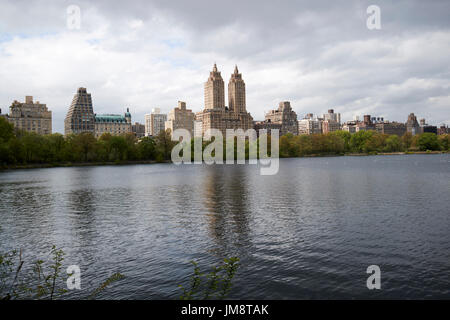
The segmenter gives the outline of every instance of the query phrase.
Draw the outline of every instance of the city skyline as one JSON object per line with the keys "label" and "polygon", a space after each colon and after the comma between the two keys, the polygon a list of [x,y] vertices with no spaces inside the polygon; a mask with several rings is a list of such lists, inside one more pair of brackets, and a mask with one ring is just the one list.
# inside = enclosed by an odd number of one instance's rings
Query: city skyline
{"label": "city skyline", "polygon": [[[450,124],[450,88],[448,83],[450,42],[449,22],[445,15],[450,5],[446,2],[433,2],[424,9],[419,1],[412,1],[395,6],[385,1],[379,2],[382,23],[380,30],[367,30],[366,23],[368,2],[350,2],[343,4],[284,3],[268,10],[265,2],[258,2],[258,6],[242,3],[237,11],[234,3],[209,3],[198,1],[190,3],[132,2],[125,7],[100,1],[93,4],[82,0],[75,3],[81,10],[81,29],[68,29],[67,24],[67,9],[70,3],[53,4],[50,11],[42,0],[25,4],[6,2],[0,15],[3,23],[0,34],[0,104],[4,114],[12,101],[26,95],[32,95],[45,102],[53,112],[54,132],[63,132],[63,121],[74,91],[77,87],[86,87],[92,92],[96,110],[100,113],[121,113],[126,106],[133,110],[133,119],[143,124],[145,114],[157,107],[167,114],[178,100],[185,101],[195,113],[203,109],[203,85],[205,72],[215,60],[226,79],[231,75],[236,63],[246,76],[247,108],[255,120],[263,120],[265,112],[275,108],[280,101],[290,101],[293,109],[301,118],[308,113],[321,114],[332,108],[341,114],[344,120],[352,119],[354,115],[372,114],[393,121],[405,121],[405,115],[413,112],[433,125]],[[11,23],[19,17],[23,24]]]}
{"label": "city skyline", "polygon": [[[401,124],[409,122],[412,115],[415,119],[414,112],[410,113],[406,122],[394,119],[386,119],[382,117],[371,115],[361,115],[355,114],[352,119],[345,119],[341,122],[341,113],[333,113],[335,109],[328,109],[328,113],[306,113],[302,118],[302,115],[297,115],[290,105],[290,101],[281,101],[278,106],[264,113],[265,120],[256,119],[252,121],[252,125],[247,128],[260,128],[262,123],[267,123],[267,120],[271,118],[274,113],[282,109],[284,104],[288,105],[288,108],[294,115],[297,128],[293,131],[289,130],[296,135],[305,133],[298,129],[297,122],[314,120],[315,121],[321,121],[328,120],[327,118],[330,114],[337,115],[338,118],[331,120],[340,126],[330,131],[342,130],[353,133],[354,131],[348,129],[348,124],[353,126],[357,123],[363,124],[367,121],[374,121],[374,123],[381,121],[381,123],[396,124]],[[136,132],[132,130],[131,119],[131,114],[128,107],[124,118],[119,114],[112,113],[98,114],[93,112],[92,107],[94,105],[91,100],[91,94],[88,92],[92,117],[95,117],[95,121],[92,120],[92,128],[90,129],[85,128],[77,133],[84,132],[93,132],[98,138],[101,134],[100,131],[107,130],[104,132],[112,130],[108,126],[108,129],[97,129],[97,124],[95,124],[95,131],[94,128],[94,123],[97,123],[97,120],[105,116],[120,118],[121,121],[129,124],[129,129],[122,131],[118,131],[117,133]],[[172,108],[166,113],[161,112],[160,108],[153,108],[151,112],[144,115],[144,122],[134,120],[134,125],[139,125],[144,128],[147,126],[151,126],[148,122],[150,118],[146,118],[154,115],[156,110],[157,115],[166,117],[180,107],[180,103],[186,105],[186,102],[178,101],[178,107]],[[83,89],[86,94],[86,88],[80,87],[74,97],[66,115],[64,122],[65,129],[61,132],[56,131],[52,133],[62,133],[66,134],[71,133],[76,133],[71,131],[70,128],[68,132],[66,122],[73,112],[74,104],[78,99],[78,92]],[[29,102],[21,103],[14,99],[10,107],[6,108],[8,112],[3,112],[0,107],[0,116],[4,116],[9,117],[10,121],[17,126],[18,124],[14,122],[14,118],[11,118],[12,113],[16,104],[25,104]],[[448,128],[448,125],[444,122],[436,125],[421,116],[420,120],[421,126],[435,127],[436,129],[440,128]],[[195,115],[199,116],[204,111],[188,110],[193,115],[192,126],[196,122],[202,122],[202,119],[195,119]],[[241,97],[243,97],[243,105],[242,107],[245,114],[245,83],[244,86],[244,92]],[[231,77],[230,84],[236,74],[237,74],[237,66],[235,66],[235,70]],[[327,128],[324,132],[320,127],[320,133],[330,132]],[[224,108],[229,109],[230,107],[226,104],[222,103]],[[26,96],[26,99],[33,99],[33,96]],[[154,133],[149,135],[146,130],[145,136],[152,135],[157,135]],[[212,109],[216,109],[216,107],[209,108],[205,108],[205,110]],[[50,128],[52,125],[52,119],[50,116]],[[212,127],[217,128],[218,124],[214,124]],[[125,121],[128,114],[129,120],[128,122]],[[214,64],[214,70],[217,70],[216,64]],[[278,121],[271,121],[274,123],[282,123]],[[269,129],[270,125],[262,127]],[[417,125],[419,127],[419,122],[416,119]],[[205,89],[205,100],[206,98],[206,93],[207,89]],[[34,131],[34,126],[32,130],[28,129],[28,131]],[[163,120],[162,125],[167,122]],[[228,98],[231,99],[231,92]],[[231,108],[229,112],[234,112]],[[364,117],[364,121],[360,120]],[[247,130],[246,126],[243,130]],[[191,132],[195,132],[193,128]],[[306,134],[311,134],[311,132]]]}

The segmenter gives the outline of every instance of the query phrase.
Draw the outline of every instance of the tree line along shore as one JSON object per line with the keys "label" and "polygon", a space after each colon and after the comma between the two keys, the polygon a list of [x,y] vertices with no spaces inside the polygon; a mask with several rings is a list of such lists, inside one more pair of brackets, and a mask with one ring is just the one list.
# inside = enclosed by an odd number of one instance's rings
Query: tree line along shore
{"label": "tree line along shore", "polygon": [[[119,136],[114,136],[107,133],[96,139],[92,133],[75,134],[64,136],[60,134],[40,135],[14,129],[13,125],[0,117],[0,169],[90,165],[170,162],[172,149],[177,142],[172,140],[169,132],[162,132],[154,137],[145,137],[138,140],[133,134],[126,134]],[[412,136],[409,132],[402,136],[381,134],[374,131],[362,131],[351,134],[345,131],[336,131],[325,134],[301,135],[286,134],[280,137],[279,144],[279,154],[281,158],[311,156],[352,155],[406,153],[429,153],[448,152],[450,144],[450,134],[438,135],[431,133],[424,133]],[[247,141],[245,146],[247,158],[249,146]],[[203,141],[203,148],[211,142]]]}

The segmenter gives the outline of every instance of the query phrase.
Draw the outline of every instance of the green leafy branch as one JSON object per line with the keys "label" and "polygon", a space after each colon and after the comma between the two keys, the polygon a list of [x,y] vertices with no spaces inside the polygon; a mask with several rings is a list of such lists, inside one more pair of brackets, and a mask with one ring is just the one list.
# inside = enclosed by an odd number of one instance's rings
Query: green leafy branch
{"label": "green leafy branch", "polygon": [[[46,299],[53,300],[61,297],[69,291],[66,288],[67,275],[63,271],[64,251],[52,246],[50,253],[50,260],[47,264],[42,260],[36,260],[33,264],[30,273],[21,277],[24,261],[22,258],[22,251],[13,250],[4,254],[0,254],[0,300],[25,299]],[[125,277],[119,273],[115,273],[105,281],[89,295],[88,299],[93,299],[100,293],[113,283]]]}
{"label": "green leafy branch", "polygon": [[239,266],[239,258],[235,257],[230,258],[226,258],[221,265],[212,267],[212,271],[206,275],[200,271],[197,263],[193,261],[190,262],[194,267],[193,275],[190,278],[190,285],[188,289],[179,284],[179,287],[182,291],[181,300],[210,299],[226,299],[232,288],[232,281],[236,273]]}

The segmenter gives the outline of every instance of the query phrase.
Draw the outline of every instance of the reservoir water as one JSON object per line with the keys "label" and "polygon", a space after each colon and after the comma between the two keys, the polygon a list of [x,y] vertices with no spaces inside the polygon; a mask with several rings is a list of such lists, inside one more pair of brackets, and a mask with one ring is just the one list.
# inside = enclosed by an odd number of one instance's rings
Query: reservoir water
{"label": "reservoir water", "polygon": [[[115,271],[127,276],[100,294],[101,299],[177,299],[180,295],[179,284],[186,285],[192,272],[190,261],[194,259],[205,272],[225,257],[238,256],[241,263],[229,298],[245,299],[307,299],[450,298],[450,154],[438,155],[412,155],[281,159],[279,174],[272,176],[261,176],[256,165],[188,165],[178,166],[171,164],[54,168],[6,171],[0,172],[0,252],[21,248],[26,262],[45,257],[53,244],[66,252],[64,265],[80,265],[82,273],[82,290],[68,294],[72,298],[84,297]],[[378,265],[381,270],[381,290],[367,290],[368,265]]]}

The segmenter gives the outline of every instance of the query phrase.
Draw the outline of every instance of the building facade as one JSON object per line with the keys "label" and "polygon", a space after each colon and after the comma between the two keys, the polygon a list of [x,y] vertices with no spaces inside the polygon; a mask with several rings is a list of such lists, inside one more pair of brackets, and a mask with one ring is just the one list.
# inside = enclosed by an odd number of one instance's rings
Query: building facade
{"label": "building facade", "polygon": [[160,132],[165,130],[165,123],[167,120],[167,115],[161,113],[160,108],[153,108],[151,114],[146,114],[145,117],[145,136],[155,136],[159,134]]}
{"label": "building facade", "polygon": [[194,120],[194,137],[198,138],[201,137],[202,137],[202,131],[203,133],[202,126],[202,122],[197,120]]}
{"label": "building facade", "polygon": [[52,112],[48,110],[46,104],[41,104],[39,101],[33,102],[33,96],[25,96],[25,102],[19,102],[15,100],[10,107],[10,113],[4,117],[13,124],[15,128],[29,132],[32,132],[43,135],[52,133]]}
{"label": "building facade", "polygon": [[403,136],[406,132],[406,125],[403,123],[393,122],[389,122],[385,121],[387,122],[379,122],[375,123],[376,129],[376,131],[383,134]]}
{"label": "building facade", "polygon": [[167,120],[165,123],[165,130],[170,130],[171,134],[178,129],[187,129],[190,133],[192,138],[194,134],[194,120],[195,116],[191,109],[186,109],[186,103],[182,101],[178,101],[178,106],[170,111],[168,115]]}
{"label": "building facade", "polygon": [[94,133],[97,138],[106,133],[113,135],[120,135],[130,133],[132,132],[131,115],[127,107],[127,112],[123,115],[109,114],[105,114],[99,115],[95,114],[95,128]]}
{"label": "building facade", "polygon": [[361,121],[357,121],[356,124],[355,131],[357,132],[361,131],[376,130],[376,126],[375,123],[372,122],[372,117],[369,115],[364,115],[363,118],[365,120]]}
{"label": "building facade", "polygon": [[108,133],[112,135],[120,135],[132,132],[131,115],[128,108],[124,115],[110,114],[102,114],[98,115],[94,113],[91,94],[87,92],[86,88],[80,87],[77,91],[70,106],[64,122],[64,127],[65,135],[72,134],[91,133],[96,137],[100,137],[103,133]]}
{"label": "building facade", "polygon": [[325,134],[332,132],[337,131],[341,129],[341,127],[340,123],[334,120],[324,120],[322,124],[322,133]]}
{"label": "building facade", "polygon": [[244,81],[236,66],[228,84],[229,93],[228,97],[231,108],[225,107],[224,82],[215,63],[213,69],[204,87],[205,93],[205,109],[195,115],[195,120],[201,122],[202,136],[208,129],[219,129],[225,137],[227,129],[241,129],[245,131],[249,129],[253,128],[253,117],[246,111],[245,86]]}
{"label": "building facade", "polygon": [[91,132],[93,135],[95,132],[95,117],[93,109],[91,94],[87,92],[86,88],[78,88],[77,92],[74,96],[68,112],[65,119],[64,124],[65,135],[72,134],[77,134],[85,132]]}
{"label": "building facade", "polygon": [[429,125],[424,118],[422,120],[421,118],[419,122],[420,124],[420,133],[431,133],[438,134],[438,128],[437,126]]}
{"label": "building facade", "polygon": [[356,131],[358,120],[353,120],[351,121],[347,121],[347,122],[343,124],[342,129],[344,131],[346,131],[350,133],[355,133]]}
{"label": "building facade", "polygon": [[132,131],[138,139],[144,137],[145,135],[145,125],[141,124],[137,122],[135,122],[132,126]]}
{"label": "building facade", "polygon": [[421,133],[431,133],[438,134],[438,130],[437,126],[429,125],[427,124],[421,127]]}
{"label": "building facade", "polygon": [[371,117],[372,124],[373,123],[375,124],[380,123],[384,123],[385,121],[383,117]]}
{"label": "building facade", "polygon": [[412,134],[413,135],[420,134],[421,130],[420,129],[419,122],[418,124],[417,119],[413,112],[408,117],[406,124],[407,132]]}
{"label": "building facade", "polygon": [[334,113],[334,109],[329,109],[327,113],[323,115],[323,120],[326,121],[333,121],[339,123],[340,126],[341,122],[341,114],[339,113]]}
{"label": "building facade", "polygon": [[205,109],[210,110],[215,109],[220,111],[225,109],[225,95],[224,82],[221,76],[221,72],[218,71],[216,64],[214,64],[213,69],[210,73],[210,75],[204,87],[204,91]]}
{"label": "building facade", "polygon": [[281,130],[280,135],[285,135],[283,134],[291,133],[298,136],[298,127],[297,114],[292,109],[289,101],[284,101],[279,103],[278,109],[272,110],[265,114],[265,120],[275,123],[281,124]]}
{"label": "building facade", "polygon": [[308,113],[304,118],[305,119],[298,120],[298,135],[305,134],[309,135],[313,134],[317,134],[322,133],[322,127],[323,119],[318,118],[314,118],[312,113]]}
{"label": "building facade", "polygon": [[442,124],[438,129],[437,131],[438,135],[448,134],[449,133],[449,129],[448,126],[447,126],[444,124]]}
{"label": "building facade", "polygon": [[237,113],[246,113],[246,100],[245,83],[242,78],[242,74],[239,73],[236,64],[233,75],[232,74],[228,84],[228,97],[229,111]]}
{"label": "building facade", "polygon": [[268,120],[264,120],[266,121],[255,121],[254,124],[254,128],[256,131],[258,138],[260,134],[259,130],[266,130],[268,135],[270,135],[272,134],[272,130],[278,130],[279,134],[280,134],[282,126],[280,123],[273,123]]}

